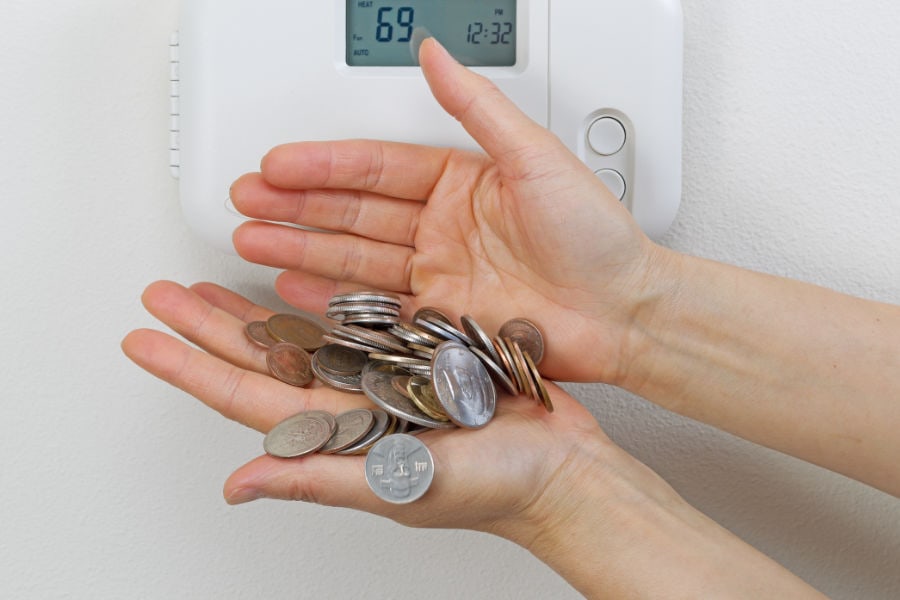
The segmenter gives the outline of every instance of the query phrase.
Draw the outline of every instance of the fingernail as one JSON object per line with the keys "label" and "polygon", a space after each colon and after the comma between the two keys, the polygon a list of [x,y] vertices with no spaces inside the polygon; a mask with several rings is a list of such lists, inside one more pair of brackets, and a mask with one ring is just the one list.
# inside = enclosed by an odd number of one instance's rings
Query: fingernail
{"label": "fingernail", "polygon": [[237,505],[246,503],[266,497],[263,493],[254,488],[238,488],[226,496],[225,500],[230,505]]}

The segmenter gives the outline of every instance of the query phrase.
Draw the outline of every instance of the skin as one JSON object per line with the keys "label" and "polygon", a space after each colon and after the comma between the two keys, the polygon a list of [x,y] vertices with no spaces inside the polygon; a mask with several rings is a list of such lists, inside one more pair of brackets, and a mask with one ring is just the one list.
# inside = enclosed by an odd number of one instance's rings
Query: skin
{"label": "skin", "polygon": [[[284,269],[275,286],[281,297],[303,310],[322,313],[332,294],[373,287],[401,295],[406,318],[420,306],[438,306],[454,317],[470,313],[490,332],[515,316],[526,316],[548,334],[542,373],[552,379],[607,382],[638,393],[663,406],[899,494],[900,474],[890,458],[900,452],[895,427],[900,417],[890,392],[900,389],[897,342],[900,337],[900,312],[896,307],[847,297],[824,289],[680,255],[649,242],[616,198],[551,134],[528,119],[488,81],[462,68],[433,40],[424,41],[419,60],[436,99],[481,144],[486,154],[363,140],[290,144],[273,149],[262,161],[260,172],[243,176],[231,189],[236,208],[256,220],[235,231],[235,247],[246,260]],[[528,399],[504,397],[490,426],[474,431],[430,432],[422,436],[435,458],[437,475],[430,492],[414,504],[398,507],[381,502],[366,487],[361,457],[311,456],[292,461],[263,456],[238,469],[225,483],[225,500],[235,504],[263,497],[299,500],[366,510],[411,526],[469,528],[501,535],[527,548],[588,597],[820,597],[814,590],[689,506],[658,476],[609,441],[591,414],[559,388],[548,385],[557,411],[549,414]],[[271,312],[213,283],[185,288],[170,281],[149,285],[142,298],[148,310],[197,348],[161,332],[140,329],[127,335],[122,348],[139,366],[193,395],[227,417],[264,432],[285,417],[310,408],[337,412],[368,404],[365,398],[323,388],[293,389],[267,376],[263,353],[242,334],[245,323],[266,318]],[[277,224],[288,223],[331,230],[326,234]]]}

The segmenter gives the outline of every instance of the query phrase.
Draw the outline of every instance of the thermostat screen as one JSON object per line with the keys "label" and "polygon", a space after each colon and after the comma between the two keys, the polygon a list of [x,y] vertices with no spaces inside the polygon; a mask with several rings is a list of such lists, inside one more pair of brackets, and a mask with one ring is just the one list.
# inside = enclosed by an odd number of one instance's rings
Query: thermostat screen
{"label": "thermostat screen", "polygon": [[466,66],[513,66],[516,62],[516,0],[347,0],[346,19],[346,63],[350,66],[415,66],[419,63],[414,55],[415,42],[431,35],[442,43],[455,58]]}

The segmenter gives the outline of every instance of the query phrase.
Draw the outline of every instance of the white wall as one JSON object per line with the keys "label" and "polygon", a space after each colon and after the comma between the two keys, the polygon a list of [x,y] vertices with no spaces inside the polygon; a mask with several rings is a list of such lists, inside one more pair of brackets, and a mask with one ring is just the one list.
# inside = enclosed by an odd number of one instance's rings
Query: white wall
{"label": "white wall", "polygon": [[[375,517],[305,505],[264,501],[230,509],[221,499],[221,484],[232,469],[260,452],[261,436],[222,419],[183,394],[139,371],[119,353],[119,340],[131,327],[153,325],[137,300],[145,284],[159,278],[218,281],[268,303],[273,273],[212,252],[193,239],[180,218],[175,183],[168,178],[167,38],[176,25],[177,0],[3,0],[0,20],[0,188],[6,208],[0,222],[0,372],[3,384],[0,430],[0,598],[388,598],[561,598],[578,596],[546,568],[513,545],[477,534],[409,530]],[[686,0],[685,184],[682,211],[665,243],[681,250],[900,303],[900,35],[900,9],[895,2],[820,0],[737,2]],[[676,417],[616,390],[596,386],[575,388],[618,442],[655,468],[698,507],[836,598],[897,598],[900,586],[900,502],[858,484]]]}

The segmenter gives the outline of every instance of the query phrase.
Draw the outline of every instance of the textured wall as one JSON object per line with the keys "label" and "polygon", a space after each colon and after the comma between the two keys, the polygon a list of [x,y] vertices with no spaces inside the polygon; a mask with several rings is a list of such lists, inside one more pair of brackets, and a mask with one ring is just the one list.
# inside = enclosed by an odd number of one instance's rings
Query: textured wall
{"label": "textured wall", "polygon": [[[118,342],[129,328],[152,324],[137,301],[144,284],[154,279],[215,280],[272,304],[271,273],[217,254],[194,240],[180,219],[175,184],[167,175],[167,34],[176,27],[176,0],[4,0],[0,31],[0,183],[6,209],[0,224],[0,322],[2,393],[0,417],[0,598],[227,598],[302,597],[561,598],[578,596],[546,568],[512,544],[468,532],[411,531],[381,519],[340,510],[266,501],[229,509],[221,499],[221,484],[230,471],[260,452],[261,437],[213,414],[185,395],[139,372],[119,353]],[[685,0],[686,49],[684,202],[666,244],[684,251],[810,281],[864,296],[900,303],[900,112],[895,101],[900,94],[900,7],[888,1],[728,2]],[[656,469],[693,503],[836,598],[895,598],[900,592],[900,502],[861,485],[662,411],[637,398],[598,385],[573,388],[592,408],[613,438]]]}

